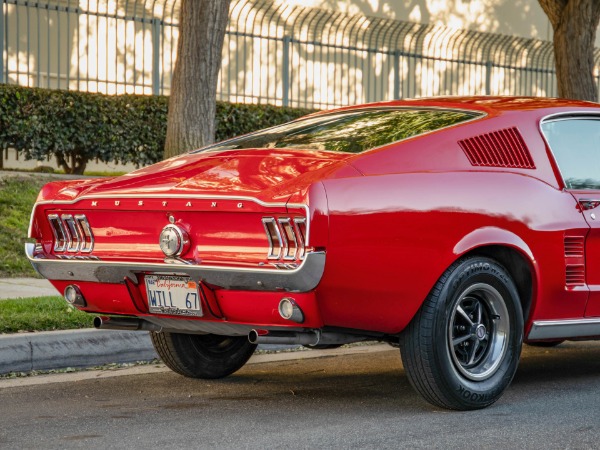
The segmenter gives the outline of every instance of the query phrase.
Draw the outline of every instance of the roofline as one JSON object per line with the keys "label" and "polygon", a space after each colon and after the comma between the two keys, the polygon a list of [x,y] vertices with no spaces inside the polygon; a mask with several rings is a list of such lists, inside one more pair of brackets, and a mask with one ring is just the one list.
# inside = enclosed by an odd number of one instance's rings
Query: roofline
{"label": "roofline", "polygon": [[600,109],[600,104],[587,101],[542,97],[489,96],[447,96],[445,97],[433,97],[395,100],[380,102],[376,102],[333,109],[315,114],[319,114],[327,112],[348,110],[357,108],[374,107],[393,107],[422,106],[479,111],[490,113],[495,112],[504,112],[518,110],[535,110],[544,109],[548,110],[555,109],[559,110],[563,108],[581,108],[587,110],[595,110]]}

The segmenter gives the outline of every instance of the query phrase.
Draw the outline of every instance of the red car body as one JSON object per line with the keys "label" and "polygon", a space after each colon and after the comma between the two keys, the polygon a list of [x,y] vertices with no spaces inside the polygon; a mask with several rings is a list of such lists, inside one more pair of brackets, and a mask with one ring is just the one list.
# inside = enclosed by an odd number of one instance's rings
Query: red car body
{"label": "red car body", "polygon": [[[135,317],[169,332],[245,336],[256,329],[256,337],[289,333],[338,336],[334,343],[370,338],[394,341],[409,325],[438,282],[453,265],[469,256],[490,258],[506,269],[517,290],[523,317],[522,339],[531,342],[600,336],[600,231],[593,213],[600,202],[600,191],[567,188],[540,123],[557,118],[600,118],[599,104],[551,99],[475,97],[398,101],[348,108],[339,111],[416,108],[457,110],[475,114],[470,120],[357,153],[273,148],[210,150],[187,154],[116,178],[53,182],[43,188],[32,213],[30,235],[37,243],[28,245],[27,252],[33,266],[61,292],[73,285],[81,298],[74,304],[85,312]],[[149,312],[145,274],[179,274],[198,286],[202,317]],[[184,252],[169,260],[161,250],[158,235],[171,222],[187,233]],[[279,304],[289,298],[302,315],[302,322],[284,318]],[[77,222],[82,215],[88,223]]]}

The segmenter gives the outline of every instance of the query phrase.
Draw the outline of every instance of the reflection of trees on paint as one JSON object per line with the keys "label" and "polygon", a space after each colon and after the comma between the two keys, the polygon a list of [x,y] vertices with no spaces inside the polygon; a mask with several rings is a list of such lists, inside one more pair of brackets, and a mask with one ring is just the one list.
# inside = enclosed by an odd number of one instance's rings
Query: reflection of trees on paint
{"label": "reflection of trees on paint", "polygon": [[311,118],[291,123],[220,144],[208,149],[285,148],[358,153],[465,121],[474,118],[473,114],[456,111],[432,110],[373,110],[321,116],[317,118]]}
{"label": "reflection of trees on paint", "polygon": [[585,179],[581,179],[571,178],[565,179],[565,184],[568,189],[581,190],[600,190],[600,177],[596,179],[589,178]]}

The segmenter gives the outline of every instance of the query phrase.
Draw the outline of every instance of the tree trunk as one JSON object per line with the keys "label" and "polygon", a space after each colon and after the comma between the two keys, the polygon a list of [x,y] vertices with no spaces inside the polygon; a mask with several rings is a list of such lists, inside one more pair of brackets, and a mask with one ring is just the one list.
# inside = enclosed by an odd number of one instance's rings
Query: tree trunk
{"label": "tree trunk", "polygon": [[74,156],[70,154],[71,164],[70,166],[67,160],[62,153],[56,154],[57,165],[67,174],[71,174],[82,175],[84,172],[87,165],[87,160],[78,155]]}
{"label": "tree trunk", "polygon": [[230,0],[182,0],[180,8],[179,35],[177,59],[174,70],[170,96],[164,157],[168,158],[214,142],[216,106],[216,91],[218,75],[221,64],[223,43],[228,17]]}
{"label": "tree trunk", "polygon": [[539,0],[540,4],[548,16],[555,32],[553,40],[557,75],[558,93],[560,97],[598,102],[598,90],[593,76],[594,64],[594,48],[596,32],[600,18],[600,0]]}

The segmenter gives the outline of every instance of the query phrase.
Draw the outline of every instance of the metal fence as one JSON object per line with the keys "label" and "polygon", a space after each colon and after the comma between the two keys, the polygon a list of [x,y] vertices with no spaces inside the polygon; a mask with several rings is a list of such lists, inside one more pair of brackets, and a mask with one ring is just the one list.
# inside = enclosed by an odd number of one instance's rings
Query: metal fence
{"label": "metal fence", "polygon": [[[346,14],[267,0],[232,0],[229,25],[225,38],[218,92],[219,99],[236,102],[257,102],[314,108],[323,108],[389,99],[441,95],[469,95],[476,94],[556,96],[556,86],[552,44],[545,41],[493,34],[428,26],[393,20]],[[0,0],[0,47],[4,50],[0,65],[0,80],[21,85],[109,93],[169,94],[175,58],[178,29],[179,0]],[[596,77],[600,86],[600,53],[596,51]]]}

